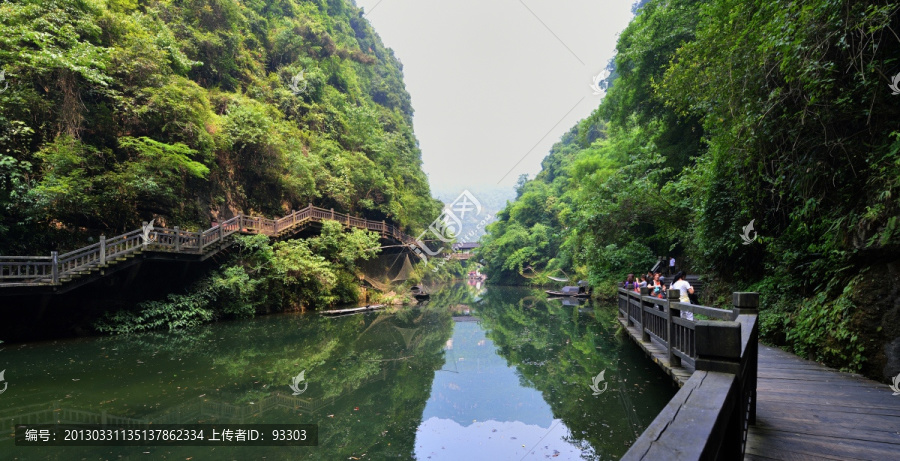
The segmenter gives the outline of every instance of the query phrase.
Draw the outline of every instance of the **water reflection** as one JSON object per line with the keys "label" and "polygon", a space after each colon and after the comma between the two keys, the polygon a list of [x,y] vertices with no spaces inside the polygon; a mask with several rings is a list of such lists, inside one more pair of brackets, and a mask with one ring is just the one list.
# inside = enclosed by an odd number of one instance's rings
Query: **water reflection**
{"label": "water reflection", "polygon": [[[629,343],[624,343],[615,335],[614,310],[577,301],[549,300],[539,291],[491,287],[480,301],[466,306],[481,322],[456,322],[453,335],[446,345],[444,366],[435,378],[416,441],[415,453],[418,459],[540,459],[558,457],[565,459],[618,459],[655,416],[674,393],[666,378]],[[603,391],[598,395],[591,389],[592,379],[605,369]]]}
{"label": "water reflection", "polygon": [[518,459],[527,452],[520,445],[525,441],[538,439],[554,425],[553,413],[539,391],[521,386],[518,374],[497,352],[496,348],[478,322],[457,322],[452,337],[447,343],[444,366],[435,377],[430,398],[425,406],[423,421],[416,438],[416,459]]}
{"label": "water reflection", "polygon": [[[502,288],[489,290],[482,304],[480,312],[487,335],[497,346],[499,354],[515,367],[523,385],[538,390],[550,406],[554,415],[567,429],[567,435],[557,438],[579,449],[584,459],[618,459],[675,393],[667,377],[634,346],[616,332],[615,310],[610,307],[600,307],[542,299],[536,292],[529,295],[540,300],[532,304],[517,303],[512,292]],[[595,377],[604,370],[605,391],[598,395],[590,387]],[[553,435],[548,435],[537,447],[542,447]],[[531,450],[528,455],[541,455],[537,450]]]}
{"label": "water reflection", "polygon": [[[216,448],[225,456],[253,459],[268,455],[269,459],[301,458],[334,459],[365,455],[370,458],[411,458],[415,434],[436,369],[441,368],[443,349],[453,327],[450,312],[435,306],[333,319],[310,315],[281,315],[241,322],[214,325],[188,335],[156,334],[6,347],[1,356],[11,388],[0,399],[0,452],[41,459],[62,459],[149,454],[191,457],[207,448],[185,447],[136,447],[16,448],[11,440],[13,424],[63,422],[110,423],[318,423],[320,447],[270,448]],[[290,378],[305,369],[309,388],[300,396],[291,396]]]}
{"label": "water reflection", "polygon": [[[6,369],[7,390],[0,398],[0,454],[23,459],[52,459],[137,457],[197,458],[209,448],[187,447],[131,447],[15,448],[11,437],[14,424],[63,422],[106,423],[310,423],[319,425],[319,447],[216,448],[216,458],[321,459],[510,459],[555,457],[597,459],[618,458],[674,393],[661,373],[632,346],[615,335],[614,309],[546,300],[540,291],[461,285],[433,291],[433,299],[424,306],[335,318],[312,315],[277,315],[241,322],[217,324],[186,334],[164,333],[23,345],[2,345],[0,369]],[[300,396],[291,395],[290,379],[304,369],[309,388]],[[604,369],[608,388],[602,395],[592,396],[591,379]]]}

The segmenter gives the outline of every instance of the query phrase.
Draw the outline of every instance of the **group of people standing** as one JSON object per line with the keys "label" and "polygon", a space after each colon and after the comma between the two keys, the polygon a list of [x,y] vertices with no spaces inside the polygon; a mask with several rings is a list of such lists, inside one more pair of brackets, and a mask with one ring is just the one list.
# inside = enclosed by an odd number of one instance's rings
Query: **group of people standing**
{"label": "group of people standing", "polygon": [[629,274],[624,284],[625,289],[640,291],[640,288],[646,287],[651,288],[651,291],[654,296],[658,295],[662,298],[665,294],[667,289],[661,280],[661,272],[649,272],[645,275],[641,275],[637,280],[634,274]]}
{"label": "group of people standing", "polygon": [[[671,283],[668,288],[661,280],[661,272],[649,272],[645,275],[641,275],[637,280],[634,274],[628,274],[624,286],[625,289],[632,290],[640,292],[640,289],[646,287],[650,289],[650,295],[665,299],[668,289],[680,290],[679,301],[683,303],[691,303],[690,295],[694,295],[694,289],[685,278],[686,274],[682,271],[678,271],[674,276]],[[693,320],[693,313],[685,311],[681,311],[681,317],[691,320]]]}

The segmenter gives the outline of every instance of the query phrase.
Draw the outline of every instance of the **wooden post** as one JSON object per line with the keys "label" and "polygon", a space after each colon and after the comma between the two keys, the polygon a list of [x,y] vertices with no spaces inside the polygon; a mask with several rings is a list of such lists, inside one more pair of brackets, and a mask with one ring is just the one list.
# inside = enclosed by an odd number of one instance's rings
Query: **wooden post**
{"label": "wooden post", "polygon": [[733,292],[733,310],[735,313],[735,317],[742,315],[758,315],[759,303],[759,293],[753,292]]}
{"label": "wooden post", "polygon": [[[756,424],[756,418],[757,383],[758,369],[758,341],[754,340],[752,331],[748,332],[751,336],[746,346],[747,350],[744,356],[749,359],[743,371],[747,376],[746,380],[742,375],[742,380],[749,389],[750,401],[747,416],[747,420],[749,424]],[[733,292],[733,310],[735,313],[735,318],[742,315],[753,316],[758,316],[759,310],[759,293],[753,292]],[[744,388],[740,392],[743,395]]]}
{"label": "wooden post", "polygon": [[[142,237],[142,248],[146,250],[148,242],[146,240],[148,239],[143,239]],[[149,223],[145,221],[142,221],[142,231],[147,227]]]}
{"label": "wooden post", "polygon": [[220,222],[218,225],[219,229],[218,230],[218,239],[220,242],[224,240],[224,228],[222,223]]}
{"label": "wooden post", "polygon": [[631,294],[628,290],[623,287],[623,290],[625,290],[625,310],[626,326],[634,326],[633,318],[631,315]]}
{"label": "wooden post", "polygon": [[724,432],[722,436],[722,442],[718,452],[719,457],[723,459],[742,459],[742,453],[744,409],[742,398],[743,394],[741,386],[741,323],[733,321],[712,321],[704,320],[696,322],[695,329],[696,352],[698,356],[695,363],[697,371],[719,372],[725,374],[733,375],[729,400],[724,403],[722,411],[726,411],[730,407]]}
{"label": "wooden post", "polygon": [[179,252],[181,251],[180,238],[180,230],[178,226],[175,226],[174,229],[175,234],[174,241],[174,246],[175,252]]}
{"label": "wooden post", "polygon": [[647,321],[650,315],[645,315],[644,307],[644,303],[643,296],[649,295],[649,288],[645,287],[640,287],[640,308],[642,332],[642,342],[648,343],[651,342],[650,334],[649,334],[647,326]]}
{"label": "wooden post", "polygon": [[58,255],[58,251],[51,251],[51,280],[53,285],[58,285],[59,283]]}
{"label": "wooden post", "polygon": [[673,309],[673,304],[677,302],[680,298],[680,291],[676,289],[669,289],[667,292],[667,302],[666,306],[667,316],[667,357],[671,366],[676,367],[681,366],[681,358],[673,353],[673,343],[675,340],[676,325],[673,321],[673,317],[680,317],[680,310],[676,309]]}
{"label": "wooden post", "polygon": [[335,217],[334,209],[332,208],[330,209],[331,213],[331,220],[335,220],[335,219],[334,215]]}
{"label": "wooden post", "polygon": [[696,370],[711,371],[740,375],[741,344],[741,323],[733,321],[716,321],[702,320],[695,323],[695,337],[697,357],[696,362]]}
{"label": "wooden post", "polygon": [[101,235],[100,238],[99,242],[100,246],[100,264],[101,266],[106,264],[106,240],[105,235]]}

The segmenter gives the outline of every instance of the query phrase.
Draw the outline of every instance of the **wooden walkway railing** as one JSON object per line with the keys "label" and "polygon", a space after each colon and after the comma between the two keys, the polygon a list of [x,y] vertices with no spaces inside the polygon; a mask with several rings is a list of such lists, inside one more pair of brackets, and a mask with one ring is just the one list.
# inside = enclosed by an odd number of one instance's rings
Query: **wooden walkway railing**
{"label": "wooden walkway railing", "polygon": [[677,302],[679,293],[676,289],[669,292],[675,301],[648,296],[647,290],[643,294],[619,288],[618,298],[620,314],[627,319],[627,325],[637,328],[642,342],[650,342],[651,338],[663,346],[666,351],[666,358],[671,366],[694,369],[697,355],[696,346],[696,323],[680,316],[682,310],[717,320],[734,320],[734,311]]}
{"label": "wooden walkway railing", "polygon": [[373,221],[315,207],[310,204],[307,208],[295,211],[278,219],[239,215],[201,232],[190,232],[177,228],[152,228],[146,239],[144,229],[139,229],[111,238],[101,236],[99,242],[67,253],[51,252],[50,256],[0,256],[0,287],[43,286],[57,286],[95,270],[105,268],[146,251],[194,255],[203,255],[220,250],[232,234],[261,234],[277,237],[298,231],[313,222],[338,221],[346,226],[372,231],[405,244],[415,244],[415,240],[402,232],[399,228],[384,221]]}
{"label": "wooden walkway railing", "polygon": [[[670,298],[665,300],[639,293],[620,288],[618,292],[619,319],[632,338],[682,386],[679,391],[622,458],[628,460],[656,460],[741,459],[745,452],[749,426],[755,423],[758,358],[758,293],[734,293],[734,309],[730,311],[678,302],[679,290],[669,290]],[[716,320],[686,320],[679,315],[684,310]]]}

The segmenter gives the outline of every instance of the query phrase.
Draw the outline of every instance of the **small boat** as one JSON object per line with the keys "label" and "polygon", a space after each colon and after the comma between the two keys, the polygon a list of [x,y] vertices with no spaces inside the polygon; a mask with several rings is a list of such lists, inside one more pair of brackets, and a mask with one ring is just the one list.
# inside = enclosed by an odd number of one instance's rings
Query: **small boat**
{"label": "small boat", "polygon": [[422,287],[416,286],[411,287],[411,292],[414,298],[420,303],[430,298],[430,294],[425,291]]}
{"label": "small boat", "polygon": [[557,291],[549,290],[545,291],[550,297],[564,297],[585,298],[589,298],[592,293],[592,288],[589,287],[586,281],[579,281],[577,286],[564,286],[561,291]]}
{"label": "small boat", "polygon": [[579,287],[571,286],[562,287],[562,291],[545,290],[545,293],[552,297],[565,297],[586,298],[590,297],[590,294],[586,292],[579,292]]}
{"label": "small boat", "polygon": [[327,310],[321,312],[322,315],[331,316],[336,316],[347,315],[371,311],[382,309],[386,306],[382,304],[376,305],[369,305],[362,307],[345,309],[333,310]]}

